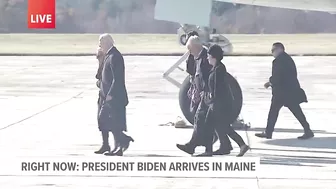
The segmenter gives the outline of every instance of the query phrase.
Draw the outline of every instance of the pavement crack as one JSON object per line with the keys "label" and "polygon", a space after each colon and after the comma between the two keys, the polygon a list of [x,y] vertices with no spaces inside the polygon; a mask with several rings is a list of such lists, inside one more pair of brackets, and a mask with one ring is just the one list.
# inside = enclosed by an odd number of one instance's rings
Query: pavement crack
{"label": "pavement crack", "polygon": [[15,122],[8,125],[4,127],[0,128],[0,131],[4,130],[18,124],[23,122],[34,117],[51,109],[66,103],[76,98],[85,92],[83,91],[79,93],[66,100],[61,102],[48,107],[47,108],[33,114],[27,117]]}

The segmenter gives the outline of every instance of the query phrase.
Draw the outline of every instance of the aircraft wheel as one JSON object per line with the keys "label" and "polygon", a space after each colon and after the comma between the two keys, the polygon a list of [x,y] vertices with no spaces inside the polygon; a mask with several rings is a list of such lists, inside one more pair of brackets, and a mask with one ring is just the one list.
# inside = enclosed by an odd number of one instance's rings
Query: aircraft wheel
{"label": "aircraft wheel", "polygon": [[179,39],[179,42],[183,45],[185,46],[187,42],[187,35],[186,34],[182,34]]}
{"label": "aircraft wheel", "polygon": [[[194,121],[194,117],[195,113],[190,111],[190,103],[191,101],[187,94],[188,91],[190,87],[190,80],[188,75],[183,82],[179,92],[179,104],[182,112],[185,118],[186,118],[192,125]],[[237,119],[241,111],[243,103],[243,97],[241,88],[238,82],[232,75],[228,73],[229,77],[228,77],[232,93],[233,93],[234,101],[234,112],[232,116],[230,117],[230,121],[233,122]]]}

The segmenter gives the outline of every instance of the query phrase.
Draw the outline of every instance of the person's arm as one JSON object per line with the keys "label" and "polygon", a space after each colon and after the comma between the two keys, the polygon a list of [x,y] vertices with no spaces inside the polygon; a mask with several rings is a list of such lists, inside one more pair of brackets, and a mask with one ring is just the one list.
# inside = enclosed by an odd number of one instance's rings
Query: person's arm
{"label": "person's arm", "polygon": [[281,60],[275,60],[272,66],[272,75],[269,79],[269,81],[273,87],[276,86],[277,86],[281,85],[282,75],[282,66],[283,68],[282,62],[279,61]]}
{"label": "person's arm", "polygon": [[186,62],[186,71],[189,75],[194,76],[195,76],[196,69],[196,65],[195,61],[194,56],[190,54],[187,59]]}
{"label": "person's arm", "polygon": [[207,62],[209,61],[205,60],[203,62],[202,60],[201,66],[201,70],[203,78],[203,79],[206,83],[204,84],[208,84],[207,83],[211,69],[212,69],[212,66]]}
{"label": "person's arm", "polygon": [[200,72],[199,74],[201,75],[196,75],[199,73],[196,73],[195,82],[198,88],[199,89],[204,90],[204,89],[207,84],[207,83],[209,76],[211,68],[211,66],[207,61],[203,60],[200,63]]}
{"label": "person's arm", "polygon": [[113,98],[113,97],[118,90],[120,90],[121,86],[123,85],[124,75],[124,61],[122,57],[113,55],[111,58],[111,61],[109,61],[111,72],[113,76],[113,80],[107,95]]}
{"label": "person's arm", "polygon": [[214,72],[214,85],[212,93],[213,95],[213,103],[216,104],[220,103],[223,99],[223,94],[220,94],[220,88],[225,86],[225,85],[227,81],[226,73],[226,69],[221,67],[217,67]]}

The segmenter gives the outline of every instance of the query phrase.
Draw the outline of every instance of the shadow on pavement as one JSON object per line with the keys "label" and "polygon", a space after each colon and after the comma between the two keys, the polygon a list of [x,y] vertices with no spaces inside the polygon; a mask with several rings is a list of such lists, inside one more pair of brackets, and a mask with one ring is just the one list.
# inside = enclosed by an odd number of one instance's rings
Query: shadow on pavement
{"label": "shadow on pavement", "polygon": [[[303,135],[303,129],[289,129],[277,128],[279,129],[275,129],[275,132],[293,133],[302,133]],[[336,133],[326,131],[322,130],[313,130],[314,133],[321,134],[336,134]],[[262,132],[266,129],[264,127],[262,128],[252,128],[246,129],[249,131]]]}
{"label": "shadow on pavement", "polygon": [[324,167],[327,165],[322,165],[320,164],[335,165],[336,163],[336,159],[334,158],[321,157],[309,156],[297,156],[277,155],[271,155],[273,156],[262,157],[260,162],[261,164],[278,165],[295,166],[318,167]]}
{"label": "shadow on pavement", "polygon": [[264,141],[265,144],[283,146],[294,147],[311,148],[330,149],[336,149],[336,137],[317,137],[307,140],[298,140],[297,138],[281,139],[277,139]]}
{"label": "shadow on pavement", "polygon": [[[266,129],[264,128],[245,128],[236,126],[232,127],[237,131],[243,131],[247,130],[249,133],[249,131],[256,132],[262,132]],[[292,133],[298,133],[303,134],[303,129],[287,129],[277,128],[279,129],[275,129],[275,132]],[[336,134],[336,133],[332,132],[330,132],[323,130],[313,130],[314,133],[319,134]],[[191,125],[187,125],[181,128],[177,128],[180,129],[191,129],[195,128]]]}
{"label": "shadow on pavement", "polygon": [[261,148],[253,148],[253,150],[269,151],[287,152],[293,152],[308,153],[320,153],[335,154],[335,151],[329,150],[331,151],[319,150],[314,150],[298,149],[275,149],[271,148],[273,149]]}

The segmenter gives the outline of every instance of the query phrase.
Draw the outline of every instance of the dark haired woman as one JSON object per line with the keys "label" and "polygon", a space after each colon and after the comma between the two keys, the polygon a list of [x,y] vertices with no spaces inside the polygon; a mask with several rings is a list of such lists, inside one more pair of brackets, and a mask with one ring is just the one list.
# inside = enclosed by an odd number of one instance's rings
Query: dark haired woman
{"label": "dark haired woman", "polygon": [[[216,131],[219,136],[220,144],[221,148],[213,153],[215,156],[217,151],[222,151],[229,141],[227,135],[231,138],[238,144],[240,148],[240,152],[237,156],[239,157],[244,155],[249,149],[249,146],[245,144],[244,140],[242,138],[231,126],[231,125],[234,120],[230,120],[231,115],[233,112],[233,100],[232,95],[229,84],[227,79],[227,71],[225,65],[221,62],[223,58],[223,52],[222,48],[218,45],[214,45],[209,48],[208,53],[208,61],[213,67],[210,73],[208,83],[208,92],[205,93],[205,102],[209,107],[206,120],[206,124],[211,127]],[[204,153],[212,153],[210,149],[209,151]],[[225,153],[228,154],[229,152]]]}

